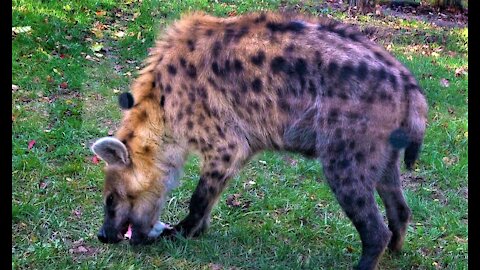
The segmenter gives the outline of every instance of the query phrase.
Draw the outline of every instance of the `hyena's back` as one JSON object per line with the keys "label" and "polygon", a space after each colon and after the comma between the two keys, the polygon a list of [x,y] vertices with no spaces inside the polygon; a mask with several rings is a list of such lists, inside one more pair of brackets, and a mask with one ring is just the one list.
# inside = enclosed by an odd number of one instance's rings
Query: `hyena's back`
{"label": "hyena's back", "polygon": [[349,138],[360,146],[363,142],[373,144],[387,142],[394,129],[402,128],[410,140],[421,143],[424,128],[426,104],[415,80],[408,70],[388,53],[351,27],[328,21],[315,21],[299,17],[284,17],[274,14],[257,14],[228,19],[221,19],[195,13],[181,20],[168,30],[153,52],[148,70],[152,70],[155,75],[155,84],[163,95],[167,126],[171,126],[175,134],[193,142],[211,141],[215,138],[229,137],[246,141],[252,151],[268,148],[298,151],[311,156],[320,156],[333,139]]}

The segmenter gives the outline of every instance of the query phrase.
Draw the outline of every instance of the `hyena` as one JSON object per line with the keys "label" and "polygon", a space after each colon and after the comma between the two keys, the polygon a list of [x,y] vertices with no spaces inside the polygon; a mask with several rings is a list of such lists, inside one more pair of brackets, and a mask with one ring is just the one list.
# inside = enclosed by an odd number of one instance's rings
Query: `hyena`
{"label": "hyena", "polygon": [[[182,234],[187,237],[198,236],[208,228],[211,211],[228,182],[253,155],[264,149],[300,153],[321,162],[326,180],[345,213],[357,229],[362,242],[362,253],[357,269],[374,269],[386,247],[393,251],[401,250],[411,213],[402,193],[399,177],[400,154],[403,149],[405,166],[410,170],[418,157],[426,128],[427,106],[423,92],[409,70],[385,50],[360,33],[356,28],[327,19],[263,12],[228,18],[217,18],[201,13],[188,14],[167,28],[152,50],[137,78],[131,86],[131,92],[119,96],[120,105],[124,110],[123,120],[115,137],[101,138],[91,149],[106,162],[104,197],[105,210],[104,223],[98,235],[99,241],[111,243],[122,240],[128,225],[132,226],[131,245],[152,242],[148,234],[156,223],[167,195],[178,179],[188,153],[197,153],[201,158],[201,175],[190,201],[188,215],[170,230],[164,231],[162,235]],[[387,227],[375,202],[375,189],[386,206]]]}

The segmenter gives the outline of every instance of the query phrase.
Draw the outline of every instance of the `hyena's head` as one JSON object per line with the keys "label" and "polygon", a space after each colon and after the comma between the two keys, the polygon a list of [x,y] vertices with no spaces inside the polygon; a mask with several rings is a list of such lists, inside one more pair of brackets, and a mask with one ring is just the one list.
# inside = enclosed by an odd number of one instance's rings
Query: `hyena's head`
{"label": "hyena's head", "polygon": [[147,236],[157,221],[161,209],[166,196],[167,191],[179,176],[178,170],[168,168],[164,170],[158,169],[148,168],[146,162],[141,162],[135,163],[126,146],[118,139],[111,137],[106,137],[95,142],[92,147],[92,151],[107,163],[104,170],[105,174],[104,193],[104,222],[98,234],[98,239],[104,243],[116,243],[124,239],[124,235],[127,231],[129,225],[131,225],[132,233],[130,244],[140,244],[149,242],[152,240]]}

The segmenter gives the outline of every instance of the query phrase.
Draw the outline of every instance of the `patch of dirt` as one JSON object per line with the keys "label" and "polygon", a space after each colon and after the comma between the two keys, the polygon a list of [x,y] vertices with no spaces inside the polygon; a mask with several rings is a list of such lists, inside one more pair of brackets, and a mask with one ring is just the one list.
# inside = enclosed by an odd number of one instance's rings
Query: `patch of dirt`
{"label": "patch of dirt", "polygon": [[69,253],[70,253],[74,261],[77,261],[83,259],[87,259],[99,253],[101,249],[93,247],[86,244],[83,238],[82,238],[78,240],[74,242],[73,241],[71,248],[69,249]]}

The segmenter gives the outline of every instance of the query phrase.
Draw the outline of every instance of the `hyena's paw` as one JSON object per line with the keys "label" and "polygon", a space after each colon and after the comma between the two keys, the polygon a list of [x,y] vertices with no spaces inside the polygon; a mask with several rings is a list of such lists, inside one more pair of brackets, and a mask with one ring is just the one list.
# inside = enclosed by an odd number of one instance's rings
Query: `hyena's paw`
{"label": "hyena's paw", "polygon": [[163,230],[159,237],[160,238],[173,239],[178,235],[180,235],[180,232],[175,229],[175,227],[171,227],[173,228],[167,228]]}
{"label": "hyena's paw", "polygon": [[188,222],[188,220],[185,220],[174,226],[175,231],[180,234],[184,237],[187,238],[194,238],[199,236],[206,232],[208,228],[208,226],[205,222],[199,221],[201,222]]}

